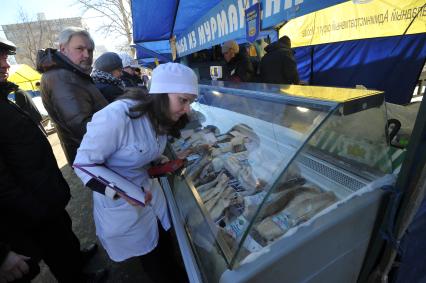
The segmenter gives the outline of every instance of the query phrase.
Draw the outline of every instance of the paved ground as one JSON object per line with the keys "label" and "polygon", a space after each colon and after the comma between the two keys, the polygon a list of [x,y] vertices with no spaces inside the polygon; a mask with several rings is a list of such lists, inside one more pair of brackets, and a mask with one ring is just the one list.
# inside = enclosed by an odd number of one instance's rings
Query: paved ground
{"label": "paved ground", "polygon": [[[51,144],[59,166],[71,189],[72,198],[67,208],[73,220],[73,228],[83,247],[96,241],[95,229],[92,214],[92,198],[90,190],[85,188],[69,166],[66,164],[66,160],[60,145],[59,140],[56,134],[53,134],[48,137]],[[109,267],[110,271],[110,276],[106,282],[115,283],[130,283],[137,282],[152,283],[147,277],[138,261],[134,259],[119,263],[115,263],[110,260],[99,244],[100,250],[88,267],[89,270],[105,267]],[[39,276],[32,282],[39,283],[49,283],[56,282],[46,265],[42,264],[42,270]]]}

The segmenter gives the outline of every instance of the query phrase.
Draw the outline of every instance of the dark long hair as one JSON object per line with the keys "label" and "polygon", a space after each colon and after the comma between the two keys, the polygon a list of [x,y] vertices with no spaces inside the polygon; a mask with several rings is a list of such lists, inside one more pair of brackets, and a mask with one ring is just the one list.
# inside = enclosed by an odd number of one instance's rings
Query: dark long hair
{"label": "dark long hair", "polygon": [[158,135],[168,134],[176,138],[180,138],[180,130],[184,128],[189,121],[187,114],[182,115],[177,122],[170,119],[169,108],[169,98],[167,94],[154,94],[150,95],[146,90],[139,88],[127,88],[124,93],[119,99],[130,99],[138,102],[137,104],[129,109],[128,116],[132,119],[137,119],[147,114],[155,130]]}

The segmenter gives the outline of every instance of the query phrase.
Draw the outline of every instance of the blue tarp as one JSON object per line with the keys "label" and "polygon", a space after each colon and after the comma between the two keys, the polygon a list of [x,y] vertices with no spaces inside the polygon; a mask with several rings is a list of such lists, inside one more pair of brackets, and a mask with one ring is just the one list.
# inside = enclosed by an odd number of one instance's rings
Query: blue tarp
{"label": "blue tarp", "polygon": [[426,282],[426,240],[426,197],[421,205],[401,242],[400,248],[401,250],[399,261],[400,262],[399,267],[393,277],[389,282],[396,283],[406,283],[404,282],[419,283]]}
{"label": "blue tarp", "polygon": [[170,40],[173,31],[174,34],[180,34],[190,25],[201,17],[217,4],[220,0],[165,0],[132,0],[133,39],[135,43],[144,42],[164,40]]}
{"label": "blue tarp", "polygon": [[[173,33],[178,34],[180,33],[219,2],[220,0],[199,1],[193,0],[132,0],[133,39],[134,43],[143,43],[142,46],[154,52],[162,54],[171,53],[169,41]],[[150,58],[146,51],[137,47],[137,53],[141,55],[138,59]]]}
{"label": "blue tarp", "polygon": [[136,54],[138,59],[155,58],[163,62],[168,62],[172,60],[171,56],[171,52],[169,44],[170,43],[166,40],[162,41],[154,42],[141,43],[138,43],[135,45],[136,49]]}
{"label": "blue tarp", "polygon": [[133,39],[134,43],[164,40],[168,40],[171,36],[171,32],[173,27],[178,1],[176,0],[133,0],[131,1],[133,28]]}
{"label": "blue tarp", "polygon": [[426,53],[426,33],[420,34],[358,40],[327,44],[295,48],[297,62],[300,79],[314,85],[350,87],[361,84],[370,89],[376,89],[385,91],[386,101],[397,104],[406,104],[410,102],[418,78],[425,63]]}

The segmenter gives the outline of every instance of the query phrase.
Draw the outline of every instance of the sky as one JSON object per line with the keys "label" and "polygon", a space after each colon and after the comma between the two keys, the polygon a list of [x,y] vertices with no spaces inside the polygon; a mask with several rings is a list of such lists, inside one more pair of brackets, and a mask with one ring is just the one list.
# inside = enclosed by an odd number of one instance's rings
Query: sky
{"label": "sky", "polygon": [[[102,24],[103,19],[94,12],[87,12],[83,14],[83,10],[79,6],[74,4],[77,1],[73,0],[14,0],[10,1],[4,0],[0,0],[2,12],[0,19],[0,25],[19,23],[22,22],[19,15],[19,11],[21,7],[30,20],[37,20],[37,13],[44,13],[47,20],[60,18],[81,17],[88,27],[96,45],[104,45],[108,51],[120,51],[116,49],[117,40],[115,38],[113,43],[100,32],[96,31],[100,24]],[[4,33],[0,29],[0,36],[4,37]]]}

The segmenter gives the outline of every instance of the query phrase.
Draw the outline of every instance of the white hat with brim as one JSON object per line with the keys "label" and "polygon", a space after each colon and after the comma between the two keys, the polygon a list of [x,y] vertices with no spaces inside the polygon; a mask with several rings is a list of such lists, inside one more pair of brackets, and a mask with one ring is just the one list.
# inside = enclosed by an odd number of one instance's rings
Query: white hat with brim
{"label": "white hat with brim", "polygon": [[194,71],[190,68],[184,65],[177,63],[166,63],[158,66],[152,71],[152,75],[150,88],[149,92],[150,94],[173,93],[177,93],[192,94],[196,96],[199,94],[198,81],[197,77]]}

